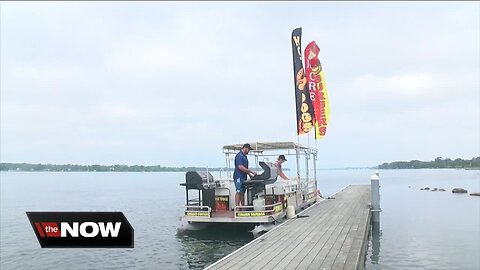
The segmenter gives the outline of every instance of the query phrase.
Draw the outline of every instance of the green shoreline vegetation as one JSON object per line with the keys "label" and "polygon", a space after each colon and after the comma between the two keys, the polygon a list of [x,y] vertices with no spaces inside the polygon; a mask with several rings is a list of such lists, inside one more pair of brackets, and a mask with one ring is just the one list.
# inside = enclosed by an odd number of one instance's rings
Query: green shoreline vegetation
{"label": "green shoreline vegetation", "polygon": [[[207,169],[206,167],[166,167],[158,165],[149,166],[139,165],[91,165],[74,165],[68,164],[64,165],[48,164],[12,163],[0,163],[0,171],[40,171],[63,172],[185,172],[194,170],[203,171]],[[208,168],[208,171],[222,171],[227,170],[224,168]]]}
{"label": "green shoreline vegetation", "polygon": [[480,157],[475,157],[469,160],[466,160],[459,158],[452,160],[449,158],[436,157],[435,160],[429,161],[421,161],[417,160],[405,161],[397,161],[389,163],[384,163],[378,166],[378,169],[418,169],[431,168],[435,169],[440,168],[446,168],[469,169],[480,169]]}
{"label": "green shoreline vegetation", "polygon": [[[0,171],[36,171],[65,172],[174,172],[201,171],[205,171],[207,167],[195,167],[191,166],[187,167],[166,167],[159,165],[148,166],[140,165],[76,165],[68,164],[64,165],[50,164],[11,163],[0,163]],[[429,161],[421,161],[417,160],[405,161],[397,161],[389,163],[385,163],[371,168],[386,169],[423,169],[427,168],[434,169],[446,168],[469,169],[480,169],[480,157],[475,157],[469,160],[465,160],[460,158],[453,160],[446,158],[437,157],[435,160]],[[228,168],[216,167],[208,168],[209,171],[226,171]],[[288,171],[288,168],[283,169]]]}

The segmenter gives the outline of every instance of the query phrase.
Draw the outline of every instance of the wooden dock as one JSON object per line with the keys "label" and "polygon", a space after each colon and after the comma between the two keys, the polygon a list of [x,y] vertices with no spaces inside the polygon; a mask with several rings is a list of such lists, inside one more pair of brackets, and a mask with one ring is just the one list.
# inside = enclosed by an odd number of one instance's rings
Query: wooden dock
{"label": "wooden dock", "polygon": [[326,199],[310,207],[299,214],[300,217],[289,220],[211,265],[207,269],[347,269],[363,269],[370,225],[370,185],[351,185],[334,195],[334,199]]}

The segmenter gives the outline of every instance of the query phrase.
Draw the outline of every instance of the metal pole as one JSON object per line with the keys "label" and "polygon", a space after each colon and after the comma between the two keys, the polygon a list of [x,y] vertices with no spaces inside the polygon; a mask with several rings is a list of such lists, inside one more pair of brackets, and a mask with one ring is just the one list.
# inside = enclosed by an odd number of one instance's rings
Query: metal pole
{"label": "metal pole", "polygon": [[225,153],[225,158],[227,173],[227,177],[230,177],[230,173],[229,158],[229,154],[227,153]]}
{"label": "metal pole", "polygon": [[306,152],[305,150],[305,154],[306,168],[306,176],[307,182],[308,184],[309,176],[309,165],[310,153],[308,152],[309,150],[309,148]]}
{"label": "metal pole", "polygon": [[[313,159],[314,173],[315,188],[315,192],[317,192],[318,187],[316,174],[317,168],[316,166],[317,158],[316,152],[315,153],[314,151],[313,155]],[[316,147],[315,148],[315,152],[316,151]],[[316,145],[316,142],[315,143]]]}
{"label": "metal pole", "polygon": [[380,204],[380,196],[379,187],[380,189],[379,180],[379,175],[378,170],[376,173],[372,175],[370,181],[371,179],[371,210],[373,217],[373,222],[379,222],[379,216],[381,211]]}
{"label": "metal pole", "polygon": [[[310,132],[306,135],[308,135],[308,139],[307,144],[308,147],[305,153],[306,159],[306,170],[307,188],[308,190],[309,173],[309,168],[310,148]],[[313,130],[315,131],[314,128]]]}
{"label": "metal pole", "polygon": [[296,158],[297,174],[297,178],[300,179],[300,164],[299,159],[300,161],[299,152],[299,136],[297,133],[297,146],[295,150],[296,152]]}
{"label": "metal pole", "polygon": [[310,147],[310,133],[308,133],[307,136],[307,145],[309,149]]}
{"label": "metal pole", "polygon": [[258,173],[259,169],[259,164],[258,159],[259,155],[258,148],[258,140],[255,144],[255,147],[257,151],[255,153],[255,171],[257,171]]}
{"label": "metal pole", "polygon": [[315,187],[317,190],[317,179],[316,174],[317,168],[316,164],[317,160],[317,152],[318,154],[317,145],[317,139],[315,139],[315,150],[313,154],[314,160],[314,177],[315,181],[316,185],[315,183]]}

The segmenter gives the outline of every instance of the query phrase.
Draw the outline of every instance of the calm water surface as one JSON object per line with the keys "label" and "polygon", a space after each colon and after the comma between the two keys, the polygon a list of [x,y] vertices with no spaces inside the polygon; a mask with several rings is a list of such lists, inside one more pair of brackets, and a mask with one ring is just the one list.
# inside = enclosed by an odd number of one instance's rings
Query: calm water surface
{"label": "calm water surface", "polygon": [[[184,173],[92,173],[2,172],[0,176],[0,243],[0,269],[113,269],[124,268],[147,269],[201,269],[252,240],[252,235],[236,227],[220,227],[189,233],[177,233],[184,204],[184,189],[178,185],[184,181]],[[371,232],[366,262],[366,269],[480,269],[480,197],[456,194],[450,192],[453,187],[463,187],[472,192],[480,192],[480,171],[466,170],[380,170],[382,214],[379,226]],[[135,249],[41,249],[25,214],[26,211],[122,211],[135,229]],[[369,178],[374,170],[319,170],[320,187],[323,195],[330,195],[350,184],[369,184]],[[445,188],[447,192],[419,191],[422,186]]]}

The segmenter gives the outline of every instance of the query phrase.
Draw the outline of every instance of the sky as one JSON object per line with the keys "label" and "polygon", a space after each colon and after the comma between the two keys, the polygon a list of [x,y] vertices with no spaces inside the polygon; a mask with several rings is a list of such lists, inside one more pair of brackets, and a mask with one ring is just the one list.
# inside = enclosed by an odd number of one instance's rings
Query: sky
{"label": "sky", "polygon": [[[109,164],[218,167],[224,165],[222,145],[259,141],[297,141],[292,57],[291,32],[299,26],[303,29],[302,48],[313,40],[318,44],[329,97],[330,119],[326,136],[315,143],[319,153],[318,168],[365,167],[400,160],[432,160],[437,157],[469,159],[480,155],[480,3],[475,2],[52,2],[0,2],[1,123],[0,162],[72,164]],[[300,144],[315,146],[313,134],[299,137]]]}

